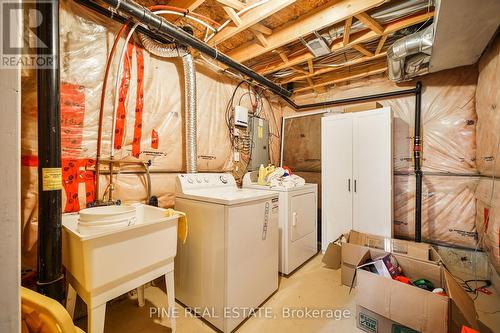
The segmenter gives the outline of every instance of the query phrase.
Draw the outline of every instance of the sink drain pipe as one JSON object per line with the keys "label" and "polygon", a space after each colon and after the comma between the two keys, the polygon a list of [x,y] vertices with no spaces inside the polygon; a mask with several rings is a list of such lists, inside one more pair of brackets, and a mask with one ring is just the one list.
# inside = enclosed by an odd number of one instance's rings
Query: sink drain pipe
{"label": "sink drain pipe", "polygon": [[[62,269],[62,196],[60,103],[59,41],[59,1],[55,0],[50,2],[37,2],[37,8],[42,14],[43,20],[37,30],[37,36],[48,46],[37,56],[47,60],[46,66],[37,69],[37,95],[38,117],[37,121],[38,137],[38,231],[37,254],[37,288],[39,292],[60,302],[64,300],[64,289]],[[47,62],[52,59],[52,65]]]}

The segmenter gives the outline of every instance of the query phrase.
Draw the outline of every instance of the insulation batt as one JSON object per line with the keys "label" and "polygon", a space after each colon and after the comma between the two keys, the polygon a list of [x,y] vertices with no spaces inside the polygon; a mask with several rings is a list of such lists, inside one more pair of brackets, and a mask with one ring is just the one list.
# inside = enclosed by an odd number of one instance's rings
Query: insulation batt
{"label": "insulation batt", "polygon": [[482,178],[478,186],[476,194],[477,202],[477,208],[476,223],[481,244],[487,252],[494,268],[500,275],[500,255],[499,251],[500,236],[499,232],[500,218],[500,173],[500,69],[500,34],[499,33],[481,58],[479,64],[479,75],[476,96],[476,109],[478,117],[477,136],[477,168],[480,173],[491,178]]}
{"label": "insulation batt", "polygon": [[[418,78],[423,84],[422,104],[423,152],[423,160],[422,171],[427,172],[439,172],[477,174],[475,159],[476,147],[475,141],[476,131],[475,95],[476,91],[477,69],[474,65],[431,74]],[[414,124],[415,96],[409,95],[401,97],[376,101],[385,106],[390,106],[393,112],[393,141],[394,171],[413,171],[412,149]],[[315,98],[315,102],[353,97],[406,89],[415,87],[416,81],[406,82],[398,85],[389,81],[384,77],[373,77],[375,78],[356,81],[349,84],[336,86],[327,92]],[[333,112],[342,112],[343,106],[328,108]],[[305,96],[297,102],[311,101],[311,97]]]}
{"label": "insulation batt", "polygon": [[479,183],[475,195],[477,202],[476,224],[479,235],[480,242],[487,253],[493,266],[500,275],[500,180],[495,180],[487,178],[482,178]]}
{"label": "insulation batt", "polygon": [[477,166],[480,173],[486,175],[500,177],[500,162],[496,159],[500,158],[499,146],[500,138],[500,35],[497,35],[495,40],[487,51],[482,57],[479,63],[479,74],[476,98],[476,109],[478,117],[477,138]]}
{"label": "insulation batt", "polygon": [[[424,172],[477,175],[476,162],[476,123],[475,102],[477,71],[476,66],[468,66],[426,75],[418,78],[423,84],[422,106],[423,156],[422,168]],[[423,220],[423,237],[434,242],[462,247],[475,248],[477,244],[475,228],[475,211],[474,190],[479,178],[440,177],[424,176],[424,191]],[[376,101],[385,106],[390,106],[393,112],[393,168],[394,172],[413,173],[413,155],[412,151],[415,107],[415,95],[400,97]],[[361,96],[415,87],[415,81],[398,84],[389,81],[384,77],[380,76],[336,86],[320,96],[304,95],[298,102],[315,102]],[[411,238],[414,234],[414,203],[415,181],[413,176],[395,176],[394,181],[394,231],[396,237]],[[308,161],[295,161],[302,171],[308,174],[318,171],[318,161],[312,158]],[[298,126],[291,126],[298,136],[304,130]],[[328,108],[333,112],[342,112],[344,106]],[[317,148],[313,147],[308,156],[314,157]]]}
{"label": "insulation batt", "polygon": [[[107,58],[120,25],[81,6],[72,1],[60,1],[61,89],[63,184],[63,210],[76,211],[84,207],[95,196],[92,186],[93,168],[96,151],[98,120],[101,91]],[[122,106],[127,112],[121,132],[123,139],[115,153],[116,158],[130,159],[133,151],[135,134],[139,131],[139,153],[136,161],[152,161],[152,195],[158,196],[161,207],[170,207],[174,204],[175,172],[181,172],[185,169],[183,133],[184,124],[183,67],[180,59],[163,59],[151,55],[137,43],[128,47],[122,79],[122,87],[127,93]],[[225,118],[226,105],[238,82],[201,64],[197,66],[198,134],[198,171],[234,172],[231,150]],[[22,207],[23,267],[36,267],[37,213],[37,139],[36,76],[34,71],[24,70],[22,84]],[[115,197],[125,202],[145,201],[146,197],[146,174],[121,173],[115,177]],[[118,57],[116,55],[109,74],[103,125],[103,135],[101,157],[109,157],[114,86]],[[264,102],[262,115],[270,121],[272,133],[279,136],[279,125],[283,109],[272,100],[272,111],[268,102]],[[279,139],[273,139],[270,149],[272,162],[277,164],[279,156]],[[107,175],[102,175],[100,182],[102,192],[107,184]],[[248,89],[239,89],[235,97],[237,102]],[[249,98],[243,98],[242,104],[251,110]],[[273,111],[276,120],[270,119]],[[135,116],[140,113],[143,121]],[[124,45],[121,41],[118,50]]]}
{"label": "insulation batt", "polygon": [[[474,195],[479,177],[424,176],[423,181],[422,204],[422,240],[431,242],[471,248],[475,248],[477,244],[477,235],[475,223],[470,222],[475,220],[476,208]],[[414,218],[415,202],[415,176],[397,175],[394,179],[394,233],[396,237],[414,239],[415,222]]]}

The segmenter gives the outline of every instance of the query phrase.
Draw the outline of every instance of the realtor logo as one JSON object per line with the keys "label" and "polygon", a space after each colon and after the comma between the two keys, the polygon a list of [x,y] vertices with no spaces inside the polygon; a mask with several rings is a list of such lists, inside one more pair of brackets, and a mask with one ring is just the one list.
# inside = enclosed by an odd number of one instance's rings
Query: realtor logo
{"label": "realtor logo", "polygon": [[50,13],[53,8],[52,6],[57,6],[57,2],[49,0],[29,1],[7,1],[1,1],[0,12],[1,21],[0,68],[37,68],[48,69],[58,65],[57,57],[54,53],[54,49],[51,40],[47,37],[49,33],[41,35],[37,29],[42,29],[48,32],[49,27],[44,17],[43,13]]}

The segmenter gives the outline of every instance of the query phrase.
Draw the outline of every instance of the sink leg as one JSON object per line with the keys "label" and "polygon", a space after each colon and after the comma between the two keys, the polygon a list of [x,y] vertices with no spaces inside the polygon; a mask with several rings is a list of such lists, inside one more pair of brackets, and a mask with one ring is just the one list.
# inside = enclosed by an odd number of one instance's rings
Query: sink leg
{"label": "sink leg", "polygon": [[145,298],[144,294],[145,286],[143,285],[137,288],[138,301],[138,305],[139,307],[143,307],[145,304]]}
{"label": "sink leg", "polygon": [[106,303],[102,303],[104,304],[99,305],[96,307],[89,309],[88,307],[88,333],[102,333],[104,332],[104,328],[106,309]]}
{"label": "sink leg", "polygon": [[76,303],[77,295],[76,291],[68,282],[67,287],[66,308],[67,311],[73,320],[74,317],[75,307]]}
{"label": "sink leg", "polygon": [[167,292],[168,302],[168,312],[170,317],[171,329],[172,333],[176,333],[176,320],[175,315],[176,317],[175,306],[175,302],[174,281],[174,272],[173,270],[171,271],[166,273],[165,276]]}

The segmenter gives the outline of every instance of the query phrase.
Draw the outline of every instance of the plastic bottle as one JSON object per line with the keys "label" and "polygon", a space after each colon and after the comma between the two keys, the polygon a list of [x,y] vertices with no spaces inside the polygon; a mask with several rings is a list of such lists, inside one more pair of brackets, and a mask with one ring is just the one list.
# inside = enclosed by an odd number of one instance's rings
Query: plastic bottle
{"label": "plastic bottle", "polygon": [[258,184],[261,185],[266,185],[265,177],[266,175],[266,168],[265,168],[262,163],[259,168],[258,180]]}

